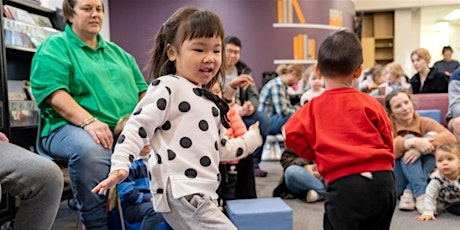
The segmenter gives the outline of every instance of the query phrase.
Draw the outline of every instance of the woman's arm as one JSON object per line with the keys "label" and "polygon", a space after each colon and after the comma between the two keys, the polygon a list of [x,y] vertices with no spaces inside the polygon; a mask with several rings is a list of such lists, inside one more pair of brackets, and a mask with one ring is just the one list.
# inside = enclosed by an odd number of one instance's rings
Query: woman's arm
{"label": "woman's arm", "polygon": [[[92,136],[96,143],[100,144],[107,149],[111,149],[113,144],[113,136],[111,131],[108,125],[96,119],[92,120],[92,115],[83,108],[72,98],[70,94],[63,90],[57,90],[50,95],[46,100],[47,103],[51,105],[56,112],[70,123],[81,127],[88,132]],[[91,121],[89,124],[88,121]]]}

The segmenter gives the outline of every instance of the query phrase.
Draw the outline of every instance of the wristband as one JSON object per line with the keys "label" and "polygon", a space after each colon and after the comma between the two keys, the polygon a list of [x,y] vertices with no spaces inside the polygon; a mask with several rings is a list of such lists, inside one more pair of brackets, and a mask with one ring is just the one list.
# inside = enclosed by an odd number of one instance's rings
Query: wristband
{"label": "wristband", "polygon": [[80,125],[80,126],[82,129],[86,126],[92,123],[98,119],[92,116],[90,117],[89,117],[85,119],[84,120]]}

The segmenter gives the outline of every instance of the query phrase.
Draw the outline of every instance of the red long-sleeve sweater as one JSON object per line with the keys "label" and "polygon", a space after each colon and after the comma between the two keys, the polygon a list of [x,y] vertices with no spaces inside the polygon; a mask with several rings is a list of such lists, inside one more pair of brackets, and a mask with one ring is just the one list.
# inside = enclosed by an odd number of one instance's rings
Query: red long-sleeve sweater
{"label": "red long-sleeve sweater", "polygon": [[368,95],[351,88],[328,89],[321,95],[313,99],[296,112],[288,121],[285,126],[285,143],[287,147],[295,151],[299,156],[316,162],[320,173],[328,183],[345,176],[366,172],[393,170],[394,162],[392,131],[391,123],[382,105],[375,99]]}

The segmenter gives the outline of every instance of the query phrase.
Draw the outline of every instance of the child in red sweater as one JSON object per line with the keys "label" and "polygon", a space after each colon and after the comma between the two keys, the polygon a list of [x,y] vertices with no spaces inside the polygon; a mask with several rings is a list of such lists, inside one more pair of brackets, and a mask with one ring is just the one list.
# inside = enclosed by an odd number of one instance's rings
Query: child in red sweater
{"label": "child in red sweater", "polygon": [[326,38],[319,48],[316,72],[325,79],[326,91],[321,95],[314,98],[295,113],[285,125],[285,145],[302,157],[316,162],[319,172],[325,179],[328,186],[325,205],[325,211],[323,225],[324,229],[389,229],[396,202],[393,168],[395,160],[393,152],[393,143],[391,131],[391,124],[383,107],[372,97],[353,88],[355,79],[360,76],[362,68],[362,48],[357,36],[351,32],[344,30],[335,33]]}

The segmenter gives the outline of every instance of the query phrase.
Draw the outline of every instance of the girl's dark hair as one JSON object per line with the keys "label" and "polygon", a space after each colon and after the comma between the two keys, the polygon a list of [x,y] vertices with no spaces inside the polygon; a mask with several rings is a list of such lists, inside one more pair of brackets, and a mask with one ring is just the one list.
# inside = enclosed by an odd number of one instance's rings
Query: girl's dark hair
{"label": "girl's dark hair", "polygon": [[[64,23],[67,24],[72,25],[71,21],[70,23],[70,19],[75,13],[74,8],[78,0],[64,0],[63,3],[63,7],[62,12],[64,20]],[[101,1],[102,6],[103,12],[104,10],[104,4],[102,0]]]}
{"label": "girl's dark hair", "polygon": [[[222,63],[225,63],[225,49],[223,48],[224,32],[223,26],[219,17],[215,14],[209,11],[199,9],[192,7],[183,7],[174,12],[166,22],[162,26],[156,36],[156,40],[152,52],[152,57],[148,65],[150,67],[149,80],[150,81],[161,76],[176,73],[175,63],[168,60],[166,47],[170,43],[178,52],[184,41],[196,38],[206,38],[219,37],[222,42],[221,54],[222,58]],[[221,66],[218,72],[207,85],[202,87],[209,90],[217,80],[220,75],[222,79],[225,79],[224,70],[224,65]]]}
{"label": "girl's dark hair", "polygon": [[[404,93],[408,96],[409,100],[411,100],[412,101],[411,93],[409,90],[403,89],[397,89],[392,91],[385,96],[384,105],[387,113],[390,117],[392,111],[391,110],[390,100],[394,97],[400,93]],[[415,104],[413,102],[411,103]]]}
{"label": "girl's dark hair", "polygon": [[355,33],[345,30],[341,30],[330,35],[324,40],[319,49],[318,54],[318,70],[325,76],[339,76],[352,74],[355,70],[359,68],[363,62],[362,49],[360,41]]}

